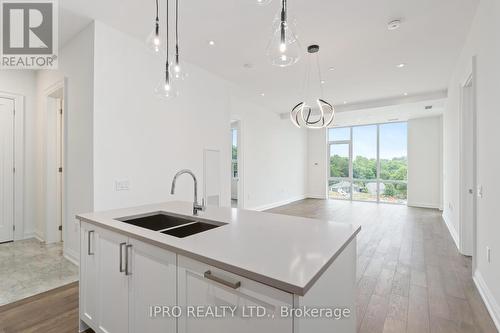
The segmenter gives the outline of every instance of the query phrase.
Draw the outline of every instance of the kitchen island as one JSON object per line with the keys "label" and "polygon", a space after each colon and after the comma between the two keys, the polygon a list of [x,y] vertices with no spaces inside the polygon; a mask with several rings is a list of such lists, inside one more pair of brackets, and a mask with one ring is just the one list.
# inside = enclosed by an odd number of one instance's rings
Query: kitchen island
{"label": "kitchen island", "polygon": [[175,201],[151,205],[78,215],[80,222],[80,330],[90,327],[97,332],[180,332],[184,333],[209,332],[310,333],[333,332],[352,333],[356,332],[355,303],[356,257],[356,236],[361,227],[355,225],[231,208],[209,207],[194,217],[191,203]]}

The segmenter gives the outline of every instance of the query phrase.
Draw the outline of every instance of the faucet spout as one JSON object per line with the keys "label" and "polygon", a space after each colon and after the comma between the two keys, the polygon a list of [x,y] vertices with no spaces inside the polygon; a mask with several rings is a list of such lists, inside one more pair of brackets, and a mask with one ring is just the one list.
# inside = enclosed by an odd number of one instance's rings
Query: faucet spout
{"label": "faucet spout", "polygon": [[198,215],[198,211],[204,211],[205,209],[204,200],[202,200],[202,205],[198,204],[197,193],[197,179],[195,175],[191,170],[187,169],[183,169],[178,172],[175,175],[172,181],[171,188],[171,194],[172,196],[175,192],[175,188],[177,179],[180,175],[184,174],[188,174],[193,178],[194,184],[194,190],[193,209],[193,215]]}

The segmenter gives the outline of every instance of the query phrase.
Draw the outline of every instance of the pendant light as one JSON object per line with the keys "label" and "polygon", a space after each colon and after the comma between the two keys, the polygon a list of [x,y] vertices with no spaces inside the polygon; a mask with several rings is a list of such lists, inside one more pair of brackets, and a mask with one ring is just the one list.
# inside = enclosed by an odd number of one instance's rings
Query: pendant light
{"label": "pendant light", "polygon": [[158,0],[155,0],[156,10],[156,14],[155,21],[153,30],[148,37],[146,41],[147,44],[149,48],[153,50],[155,53],[159,54],[161,49],[160,27],[159,16],[159,5]]}
{"label": "pendant light", "polygon": [[171,65],[169,58],[170,55],[169,50],[169,2],[170,1],[166,0],[167,9],[166,14],[166,56],[165,67],[164,72],[161,79],[159,83],[155,89],[155,94],[160,97],[169,98],[177,96],[178,92],[172,84]]}
{"label": "pendant light", "polygon": [[[299,128],[303,127],[313,129],[318,129],[327,127],[333,124],[334,116],[335,113],[334,108],[331,104],[323,99],[323,80],[322,82],[319,60],[319,45],[311,45],[307,48],[308,56],[308,67],[306,70],[306,77],[304,83],[305,87],[304,92],[304,99],[302,101],[292,108],[290,115],[292,123]],[[317,77],[314,77],[314,62],[316,62]],[[315,90],[314,84],[317,82],[318,86]]]}
{"label": "pendant light", "polygon": [[176,11],[175,12],[175,59],[173,71],[173,79],[178,80],[182,80],[186,78],[187,76],[184,66],[181,67],[179,52],[179,0],[175,0]]}
{"label": "pendant light", "polygon": [[273,34],[267,48],[267,55],[271,63],[276,66],[285,67],[295,64],[299,60],[300,54],[300,46],[297,37],[293,31],[290,23],[288,19],[288,15],[287,0],[282,0],[281,3],[282,7],[279,15],[279,19],[275,21],[279,24],[273,24]]}

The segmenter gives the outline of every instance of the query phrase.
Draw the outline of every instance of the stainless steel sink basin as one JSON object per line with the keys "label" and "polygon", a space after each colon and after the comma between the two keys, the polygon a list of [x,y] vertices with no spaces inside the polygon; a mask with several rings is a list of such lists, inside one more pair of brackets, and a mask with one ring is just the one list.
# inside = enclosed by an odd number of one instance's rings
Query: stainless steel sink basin
{"label": "stainless steel sink basin", "polygon": [[117,220],[133,225],[144,228],[156,231],[159,231],[179,226],[186,224],[195,222],[195,220],[176,216],[167,214],[161,212],[157,212],[149,215],[141,216],[137,216],[118,218]]}
{"label": "stainless steel sink basin", "polygon": [[221,226],[223,224],[216,224],[197,221],[197,222],[182,226],[162,231],[162,233],[177,237],[182,238],[189,236],[209,230],[216,228]]}

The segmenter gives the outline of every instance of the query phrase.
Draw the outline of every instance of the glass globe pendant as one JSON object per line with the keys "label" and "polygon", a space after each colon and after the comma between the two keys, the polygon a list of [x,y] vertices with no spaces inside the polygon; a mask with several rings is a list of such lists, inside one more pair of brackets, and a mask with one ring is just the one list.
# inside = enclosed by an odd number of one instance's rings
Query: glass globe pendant
{"label": "glass globe pendant", "polygon": [[300,45],[297,37],[287,19],[287,0],[282,0],[282,8],[279,17],[279,24],[273,26],[273,34],[267,48],[267,55],[271,63],[276,66],[285,67],[295,64],[300,59]]}
{"label": "glass globe pendant", "polygon": [[157,85],[155,89],[155,95],[161,98],[168,99],[176,97],[180,94],[179,93],[175,85],[172,84],[171,66],[168,60],[167,60],[166,64],[165,73],[161,80],[160,81]]}
{"label": "glass globe pendant", "polygon": [[154,53],[159,54],[161,51],[161,44],[160,29],[159,16],[158,11],[159,13],[159,7],[158,0],[156,0],[156,13],[155,24],[153,30],[149,35],[147,38],[146,42],[148,46]]}
{"label": "glass globe pendant", "polygon": [[[319,62],[319,45],[310,45],[307,50],[309,55],[308,67],[306,71],[306,78],[304,82],[306,88],[303,100],[293,107],[290,113],[290,118],[292,122],[296,127],[301,128],[318,129],[327,127],[333,124],[335,113],[334,107],[322,97],[323,93],[321,74]],[[313,78],[317,80],[318,85],[316,90],[312,84],[313,68],[313,60],[312,58],[315,54],[316,61],[317,77]]]}

